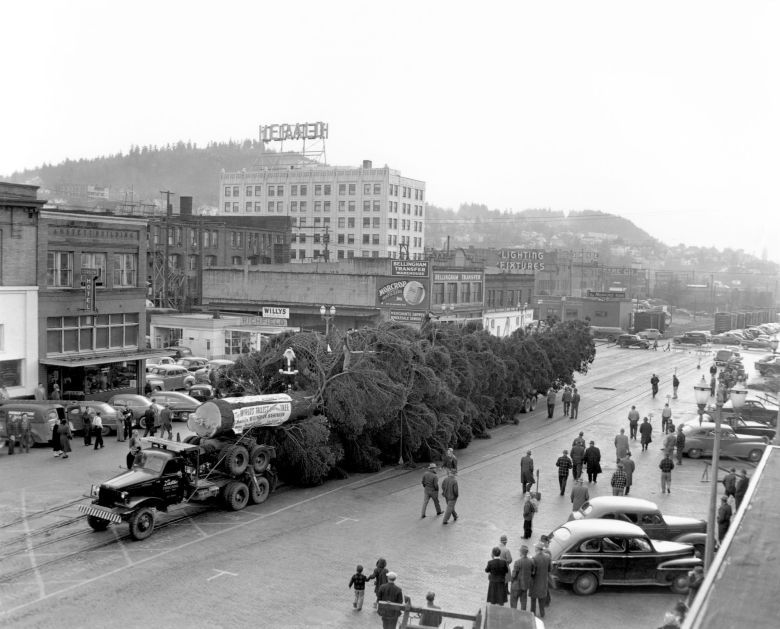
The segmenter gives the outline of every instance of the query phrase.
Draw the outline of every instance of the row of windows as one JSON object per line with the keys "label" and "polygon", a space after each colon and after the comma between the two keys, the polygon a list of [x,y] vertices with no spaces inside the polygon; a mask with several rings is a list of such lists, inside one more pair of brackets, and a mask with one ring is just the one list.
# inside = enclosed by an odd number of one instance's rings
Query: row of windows
{"label": "row of windows", "polygon": [[[357,191],[357,183],[339,183],[337,193],[341,196],[355,196]],[[363,183],[363,195],[373,195],[378,196],[382,194],[382,183]],[[290,184],[290,196],[308,196],[309,184]],[[284,196],[285,188],[284,184],[267,184],[266,189],[267,196]],[[314,184],[314,196],[330,196],[332,192],[332,184]],[[263,185],[246,185],[244,191],[246,197],[253,196],[257,197],[262,196]],[[240,186],[224,186],[224,197],[240,197]],[[395,186],[397,196],[398,186]]]}
{"label": "row of windows", "polygon": [[432,293],[432,303],[435,305],[443,304],[474,303],[481,303],[483,298],[482,295],[482,282],[438,282],[433,284]]}
{"label": "row of windows", "polygon": [[[401,213],[404,214],[411,215],[413,211],[414,216],[423,216],[423,205],[414,205],[405,203],[401,203]],[[388,213],[399,213],[399,206],[398,202],[390,201],[388,203]]]}
{"label": "row of windows", "polygon": [[[230,232],[226,237],[232,247],[241,247],[244,239],[249,246],[253,245],[267,247],[274,243],[281,243],[285,241],[282,233],[255,232],[242,232]],[[190,246],[194,248],[198,247],[198,229],[185,229],[181,227],[171,227],[168,231],[168,245],[181,247],[188,232]],[[219,232],[215,230],[202,230],[202,248],[218,248],[219,242]],[[161,227],[155,226],[152,233],[152,238],[155,245],[160,245]]]}
{"label": "row of windows", "polygon": [[[405,186],[401,186],[400,190],[402,198],[408,198],[423,201],[424,199],[424,190]],[[389,189],[389,195],[397,197],[399,196],[399,186],[395,184],[390,184]]]}
{"label": "row of windows", "polygon": [[121,314],[104,314],[84,316],[47,317],[47,353],[56,354],[71,352],[85,352],[113,348],[138,347],[139,317],[138,313],[125,313]]}
{"label": "row of windows", "polygon": [[[117,288],[135,287],[137,283],[137,269],[138,255],[133,253],[116,253],[109,256],[105,253],[81,253],[79,257],[80,261],[79,272],[83,269],[98,269],[98,277],[95,285],[102,287],[108,285],[110,276],[112,287]],[[74,286],[74,260],[75,252],[69,251],[48,251],[47,256],[47,267],[46,286],[51,287],[69,288]],[[111,268],[107,266],[107,260],[111,260]],[[81,285],[80,277],[77,286]]]}
{"label": "row of windows", "polygon": [[[317,249],[313,250],[312,255],[308,256],[305,249],[298,249],[300,250],[291,249],[290,254],[290,260],[297,260],[316,259],[324,257],[324,253]],[[339,260],[356,258],[354,250],[337,249],[335,257]],[[363,257],[380,258],[380,251],[368,251],[362,250],[359,257]],[[388,257],[392,259],[398,259],[400,256],[398,251],[388,251],[383,257]],[[423,254],[418,253],[410,256],[411,259],[420,260],[424,259]]]}
{"label": "row of windows", "polygon": [[512,307],[516,307],[526,302],[530,302],[531,290],[529,289],[525,291],[526,299],[523,300],[524,291],[522,289],[512,290],[507,290],[493,289],[486,292],[486,307],[491,308]]}

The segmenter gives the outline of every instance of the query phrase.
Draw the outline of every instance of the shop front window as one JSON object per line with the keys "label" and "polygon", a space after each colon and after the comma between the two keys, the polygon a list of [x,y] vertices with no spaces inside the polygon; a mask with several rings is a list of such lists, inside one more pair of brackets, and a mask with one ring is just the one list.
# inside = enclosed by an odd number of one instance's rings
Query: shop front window
{"label": "shop front window", "polygon": [[234,355],[244,353],[249,353],[253,347],[253,334],[245,331],[227,330],[225,334],[225,355]]}

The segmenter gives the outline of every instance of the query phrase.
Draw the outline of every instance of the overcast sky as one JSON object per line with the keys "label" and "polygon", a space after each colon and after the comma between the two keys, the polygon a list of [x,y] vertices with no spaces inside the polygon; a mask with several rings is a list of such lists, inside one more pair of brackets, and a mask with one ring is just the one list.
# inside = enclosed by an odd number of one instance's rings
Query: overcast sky
{"label": "overcast sky", "polygon": [[549,208],[563,210],[596,209],[623,215],[665,242],[739,248],[780,261],[777,243],[780,188],[780,5],[774,1],[676,1],[436,2],[368,2],[148,1],[5,1],[0,52],[4,98],[0,107],[0,174],[57,161],[126,152],[131,145],[254,138],[260,124],[322,120],[331,125],[326,155],[332,164],[357,165],[365,158],[426,182],[429,203],[456,209],[463,202],[481,202],[493,209]]}

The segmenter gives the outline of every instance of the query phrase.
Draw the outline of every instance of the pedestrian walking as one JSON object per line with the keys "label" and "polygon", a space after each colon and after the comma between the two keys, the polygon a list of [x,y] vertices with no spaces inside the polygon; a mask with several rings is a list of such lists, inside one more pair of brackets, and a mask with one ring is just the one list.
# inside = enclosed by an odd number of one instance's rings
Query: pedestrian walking
{"label": "pedestrian walking", "polygon": [[534,482],[534,462],[532,456],[532,452],[529,450],[521,460],[521,476],[522,492],[524,495],[529,492]]}
{"label": "pedestrian walking", "polygon": [[[11,416],[7,418],[6,426],[8,443],[8,455],[12,455],[15,453],[15,449],[20,440],[20,434],[21,432],[19,424],[19,418],[15,413]],[[2,444],[0,441],[0,448]]]}
{"label": "pedestrian walking", "polygon": [[591,440],[585,454],[586,469],[588,477],[588,482],[597,483],[597,477],[602,471],[600,464],[601,454],[599,448],[595,446],[595,442]]}
{"label": "pedestrian walking", "polygon": [[83,434],[84,446],[92,446],[93,420],[95,415],[94,410],[88,406],[82,416],[83,424]]}
{"label": "pedestrian walking", "polygon": [[582,447],[586,447],[586,443],[584,439],[584,432],[580,431],[577,437],[576,436],[572,443],[572,448],[578,444],[584,446]]}
{"label": "pedestrian walking", "polygon": [[573,466],[573,477],[575,480],[580,478],[582,473],[582,468],[586,449],[583,444],[575,440],[577,442],[572,446],[570,454]]}
{"label": "pedestrian walking", "polygon": [[438,477],[436,471],[436,463],[430,463],[422,478],[421,483],[424,489],[424,498],[422,507],[421,518],[425,518],[426,514],[427,506],[430,500],[433,500],[434,506],[436,510],[436,516],[441,515],[443,512],[440,506],[438,495],[439,490]]}
{"label": "pedestrian walking", "polygon": [[661,471],[661,493],[671,493],[670,489],[671,485],[671,473],[675,466],[673,461],[672,461],[670,453],[664,451],[664,457],[660,463],[659,468]]}
{"label": "pedestrian walking", "polygon": [[623,466],[623,470],[626,475],[626,484],[625,488],[624,495],[629,495],[631,488],[633,484],[633,474],[635,470],[635,463],[633,460],[630,452],[628,452],[624,458],[620,462]]}
{"label": "pedestrian walking", "polygon": [[563,450],[562,456],[557,459],[556,464],[558,468],[558,474],[560,490],[561,497],[565,494],[566,486],[569,474],[569,470],[573,467],[572,461],[568,456],[568,450]]}
{"label": "pedestrian walking", "polygon": [[553,418],[554,413],[554,409],[556,401],[556,394],[555,390],[551,388],[548,392],[546,398],[548,414],[548,419]]}
{"label": "pedestrian walking", "polygon": [[724,477],[721,482],[724,486],[725,494],[728,497],[735,497],[736,491],[736,485],[737,479],[736,470],[733,466]]}
{"label": "pedestrian walking", "polygon": [[437,627],[441,626],[443,619],[442,615],[440,611],[440,607],[434,604],[435,594],[433,591],[429,591],[426,595],[426,608],[420,615],[419,625],[426,627]]}
{"label": "pedestrian walking", "polygon": [[573,512],[579,511],[583,504],[590,499],[588,488],[584,484],[583,479],[580,477],[575,480],[571,493],[572,511]]}
{"label": "pedestrian walking", "polygon": [[93,431],[95,439],[94,449],[96,450],[104,447],[103,438],[103,423],[101,414],[98,410],[95,415],[93,422]]}
{"label": "pedestrian walking", "polygon": [[637,432],[640,418],[640,415],[635,406],[632,406],[628,414],[630,433],[629,435],[630,439],[636,440],[637,436]]}
{"label": "pedestrian walking", "polygon": [[516,609],[519,598],[521,611],[526,611],[528,594],[533,584],[535,569],[535,563],[533,559],[528,556],[529,550],[528,546],[522,545],[520,548],[520,557],[514,564],[511,574],[510,601],[510,607]]}
{"label": "pedestrian walking", "polygon": [[564,387],[562,397],[563,409],[563,413],[566,418],[570,412],[570,408],[572,397],[572,389],[568,385]]}
{"label": "pedestrian walking", "polygon": [[630,449],[629,443],[629,439],[627,435],[625,435],[625,430],[621,428],[618,435],[616,435],[614,442],[616,450],[616,462],[618,462],[623,458]]}
{"label": "pedestrian walking", "polygon": [[123,423],[123,441],[130,438],[133,428],[133,419],[134,419],[132,410],[128,407],[125,407],[122,413]]}
{"label": "pedestrian walking", "polygon": [[532,497],[531,493],[525,493],[525,500],[523,506],[523,539],[530,539],[532,535],[533,523],[533,519],[537,510],[536,505]]}
{"label": "pedestrian walking", "polygon": [[652,426],[649,421],[648,417],[644,417],[643,422],[639,427],[641,447],[642,451],[647,451],[649,445],[652,441]]}
{"label": "pedestrian walking", "polygon": [[61,419],[58,428],[58,433],[60,445],[62,453],[62,458],[69,458],[69,453],[71,450],[70,440],[72,439],[72,433],[69,425],[66,419]]}
{"label": "pedestrian walking", "polygon": [[667,433],[664,439],[664,451],[670,458],[674,452],[676,445],[677,440],[676,435],[673,428],[668,428]]}
{"label": "pedestrian walking", "polygon": [[661,431],[665,434],[671,421],[672,417],[672,411],[670,407],[668,401],[662,410],[661,415]]}
{"label": "pedestrian walking", "polygon": [[507,600],[509,595],[509,584],[511,576],[512,560],[511,552],[507,546],[508,538],[505,534],[500,537],[499,550],[500,548],[500,558],[506,562],[507,567],[507,571],[505,579],[505,585]]}
{"label": "pedestrian walking", "polygon": [[610,482],[612,488],[613,496],[624,496],[627,479],[624,469],[623,464],[619,462],[616,470],[613,474]]}
{"label": "pedestrian walking", "polygon": [[142,449],[142,442],[138,430],[133,430],[129,442],[129,450],[126,459],[127,469],[131,469],[136,456]]}
{"label": "pedestrian walking", "polygon": [[680,383],[675,371],[673,375],[672,381],[673,389],[673,399],[678,399],[678,390]]}
{"label": "pedestrian walking", "polygon": [[741,469],[737,476],[735,491],[735,506],[738,511],[747,491],[749,484],[749,478],[745,469]]}
{"label": "pedestrian walking", "polygon": [[447,525],[451,515],[455,522],[459,519],[455,508],[456,503],[459,496],[459,490],[457,478],[457,470],[450,468],[447,471],[447,476],[442,483],[442,495],[446,502],[446,505],[442,524]]}
{"label": "pedestrian walking", "polygon": [[167,432],[168,436],[168,440],[172,440],[172,412],[170,408],[170,404],[166,403],[163,408],[160,412],[160,421],[161,433],[160,431],[161,439]]}
{"label": "pedestrian walking", "polygon": [[20,447],[24,453],[29,453],[29,449],[35,443],[32,435],[30,419],[28,413],[22,413],[19,422],[20,440],[21,438]]}
{"label": "pedestrian walking", "polygon": [[59,424],[55,422],[52,427],[51,441],[53,453],[56,458],[62,455],[61,444],[59,434]]}
{"label": "pedestrian walking", "polygon": [[683,453],[685,447],[686,437],[685,433],[683,431],[683,425],[681,424],[677,427],[677,431],[675,439],[676,460],[678,465],[682,465],[682,461]]}
{"label": "pedestrian walking", "polygon": [[531,612],[536,614],[538,605],[538,617],[544,618],[544,612],[549,592],[548,587],[548,580],[550,569],[550,556],[546,553],[544,544],[540,542],[535,545],[536,553],[533,559],[535,567],[534,577],[530,592],[531,602]]}
{"label": "pedestrian walking", "polygon": [[718,527],[718,541],[721,542],[725,536],[730,525],[732,514],[732,509],[728,502],[728,497],[724,495],[725,496],[721,496],[721,503],[717,513],[717,517],[716,519]]}
{"label": "pedestrian walking", "polygon": [[115,424],[117,439],[117,441],[124,441],[124,428],[125,424],[124,417],[124,413],[121,409],[116,409]]}
{"label": "pedestrian walking", "polygon": [[359,611],[361,610],[363,605],[365,592],[365,585],[368,579],[368,578],[363,572],[363,566],[359,564],[356,567],[356,571],[350,579],[348,587],[350,588],[354,587],[354,593],[353,608]]}
{"label": "pedestrian walking", "polygon": [[507,601],[506,584],[506,576],[508,572],[508,568],[506,563],[501,557],[501,549],[498,547],[494,547],[491,552],[492,557],[488,562],[485,571],[488,575],[488,581],[487,602],[490,603],[503,606]]}
{"label": "pedestrian walking", "polygon": [[370,576],[368,577],[368,581],[375,580],[374,589],[376,598],[373,607],[377,608],[379,597],[379,590],[387,581],[388,570],[387,567],[387,563],[385,559],[380,557],[376,563],[375,568]]}
{"label": "pedestrian walking", "polygon": [[144,413],[143,419],[144,423],[145,431],[142,437],[150,436],[154,437],[156,428],[155,427],[155,414],[154,405],[150,405]]}
{"label": "pedestrian walking", "polygon": [[442,460],[442,467],[447,470],[451,469],[457,471],[458,467],[458,462],[456,457],[454,454],[453,448],[448,448]]}
{"label": "pedestrian walking", "polygon": [[578,419],[578,410],[581,398],[580,394],[577,388],[578,387],[574,387],[572,393],[571,408],[570,419]]}
{"label": "pedestrian walking", "polygon": [[55,383],[52,388],[52,391],[50,397],[51,400],[61,400],[61,395],[59,387],[59,385]]}
{"label": "pedestrian walking", "polygon": [[652,397],[655,398],[658,392],[658,388],[659,380],[656,374],[653,373],[653,374],[650,380],[652,393]]}
{"label": "pedestrian walking", "polygon": [[[393,572],[387,572],[387,582],[379,588],[378,595],[378,602],[388,602],[392,603],[403,604],[404,600],[403,596],[402,589],[396,585],[397,575]],[[383,629],[396,629],[398,620],[401,614],[401,608],[393,606],[379,606],[378,613],[382,619],[382,623]]]}

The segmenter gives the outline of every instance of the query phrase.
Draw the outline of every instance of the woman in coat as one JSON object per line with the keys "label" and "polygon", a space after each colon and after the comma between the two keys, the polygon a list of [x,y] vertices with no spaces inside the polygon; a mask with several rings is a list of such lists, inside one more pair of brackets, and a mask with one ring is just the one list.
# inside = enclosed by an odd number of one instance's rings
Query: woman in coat
{"label": "woman in coat", "polygon": [[52,448],[55,456],[61,456],[61,448],[58,427],[59,429],[59,425],[55,422],[52,428],[52,434],[51,438]]}
{"label": "woman in coat", "polygon": [[72,438],[72,433],[70,427],[65,419],[61,419],[58,429],[58,434],[62,453],[62,458],[68,458],[68,454],[71,450],[70,441]]}
{"label": "woman in coat", "polygon": [[499,547],[494,547],[492,551],[492,558],[488,563],[484,571],[488,573],[489,584],[486,602],[503,606],[507,601],[506,577],[509,570],[506,561],[500,558],[501,550]]}

